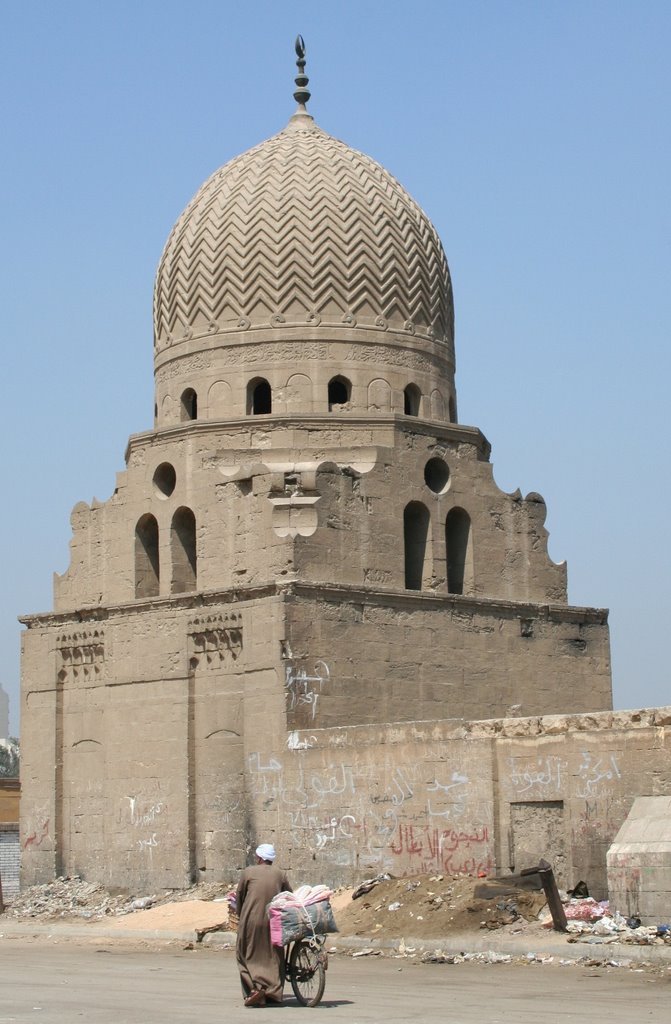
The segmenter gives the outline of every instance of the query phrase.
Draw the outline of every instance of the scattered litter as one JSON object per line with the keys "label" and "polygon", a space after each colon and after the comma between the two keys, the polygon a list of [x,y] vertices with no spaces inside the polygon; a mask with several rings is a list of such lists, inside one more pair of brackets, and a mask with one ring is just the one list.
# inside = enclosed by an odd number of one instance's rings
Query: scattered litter
{"label": "scattered litter", "polygon": [[564,911],[568,921],[594,921],[604,916],[608,908],[607,900],[605,903],[599,903],[591,897],[586,898],[570,899],[564,906]]}
{"label": "scattered litter", "polygon": [[395,901],[390,904],[389,905],[387,909],[390,911],[395,911],[399,910],[402,906],[402,905],[399,901]]}
{"label": "scattered litter", "polygon": [[379,874],[373,878],[368,879],[361,883],[353,892],[351,897],[354,901],[361,896],[369,892],[381,882],[390,880],[392,876],[387,872]]}
{"label": "scattered litter", "polygon": [[131,910],[135,911],[139,910],[143,910],[147,909],[152,906],[154,900],[154,896],[148,896],[139,898],[133,900],[131,904]]}

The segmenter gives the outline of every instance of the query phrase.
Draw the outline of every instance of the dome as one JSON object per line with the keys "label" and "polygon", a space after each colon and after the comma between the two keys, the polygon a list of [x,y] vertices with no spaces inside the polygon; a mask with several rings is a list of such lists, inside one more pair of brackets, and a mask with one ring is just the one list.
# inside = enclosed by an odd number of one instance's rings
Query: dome
{"label": "dome", "polygon": [[441,242],[430,220],[402,186],[381,165],[321,130],[304,110],[295,113],[284,130],[224,165],[204,183],[173,228],[158,267],[154,297],[154,329],[157,354],[201,336],[218,336],[250,330],[302,324],[308,328],[344,326],[364,330],[398,332],[445,344],[444,358],[453,366],[453,306],[449,272]]}

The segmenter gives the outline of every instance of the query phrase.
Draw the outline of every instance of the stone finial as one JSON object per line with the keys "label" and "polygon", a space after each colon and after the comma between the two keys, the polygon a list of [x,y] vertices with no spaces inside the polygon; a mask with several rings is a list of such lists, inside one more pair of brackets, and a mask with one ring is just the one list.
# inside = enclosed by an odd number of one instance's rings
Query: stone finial
{"label": "stone finial", "polygon": [[311,94],[307,87],[309,79],[305,72],[305,55],[306,51],[304,41],[301,35],[297,35],[295,43],[295,49],[297,57],[296,63],[298,68],[298,73],[295,79],[295,83],[297,88],[293,95],[295,100],[299,105],[300,110],[305,111],[305,106],[310,98]]}

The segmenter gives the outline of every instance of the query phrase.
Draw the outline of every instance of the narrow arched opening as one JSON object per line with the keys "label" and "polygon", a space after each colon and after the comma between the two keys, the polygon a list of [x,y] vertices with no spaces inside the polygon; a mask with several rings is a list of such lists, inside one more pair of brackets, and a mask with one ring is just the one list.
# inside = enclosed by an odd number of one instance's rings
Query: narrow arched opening
{"label": "narrow arched opening", "polygon": [[413,501],[404,508],[404,545],[405,567],[405,588],[411,590],[421,590],[427,574],[427,553],[430,519],[430,514],[424,503]]}
{"label": "narrow arched opening", "polygon": [[345,406],[350,402],[351,394],[351,382],[346,378],[340,375],[331,379],[328,384],[328,406],[329,412],[338,410]]}
{"label": "narrow arched opening", "polygon": [[183,507],[177,510],[172,518],[170,541],[172,568],[171,593],[191,592],[197,589],[196,519],[193,512],[189,508]]}
{"label": "narrow arched opening", "polygon": [[472,532],[470,516],[463,508],[455,507],[447,514],[445,532],[447,571],[447,587],[449,593],[459,594],[472,592],[473,582]]}
{"label": "narrow arched opening", "polygon": [[159,543],[159,528],[156,518],[150,514],[146,514],[137,521],[135,532],[135,598],[142,598],[158,596],[160,588]]}
{"label": "narrow arched opening", "polygon": [[450,395],[448,406],[449,412],[449,422],[453,423],[457,423],[456,404],[454,396]]}
{"label": "narrow arched opening", "polygon": [[182,393],[180,401],[180,421],[189,421],[197,419],[197,396],[196,391],[192,388],[188,388]]}
{"label": "narrow arched opening", "polygon": [[419,416],[421,399],[421,393],[419,387],[414,384],[408,384],[404,390],[404,414],[410,416]]}
{"label": "narrow arched opening", "polygon": [[270,383],[266,380],[262,378],[256,378],[249,382],[247,392],[247,415],[259,415],[272,413],[272,391]]}

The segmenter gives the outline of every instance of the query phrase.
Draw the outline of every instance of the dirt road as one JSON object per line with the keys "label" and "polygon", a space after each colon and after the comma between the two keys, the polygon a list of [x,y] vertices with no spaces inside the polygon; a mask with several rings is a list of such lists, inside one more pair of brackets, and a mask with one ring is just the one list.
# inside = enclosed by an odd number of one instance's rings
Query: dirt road
{"label": "dirt road", "polygon": [[[311,1016],[349,1024],[416,1021],[461,1024],[553,1024],[566,1021],[576,1024],[605,1020],[612,1024],[667,1020],[671,988],[671,970],[650,974],[622,968],[498,964],[422,965],[415,961],[337,956],[331,959],[324,1000],[316,1010],[304,1009],[290,997],[280,1015],[285,1023],[304,1022]],[[234,953],[198,948],[189,952],[177,946],[148,949],[102,943],[84,944],[22,939],[0,940],[0,1024],[77,1024],[173,1024],[252,1021],[277,1009],[248,1010],[242,1006]]]}

